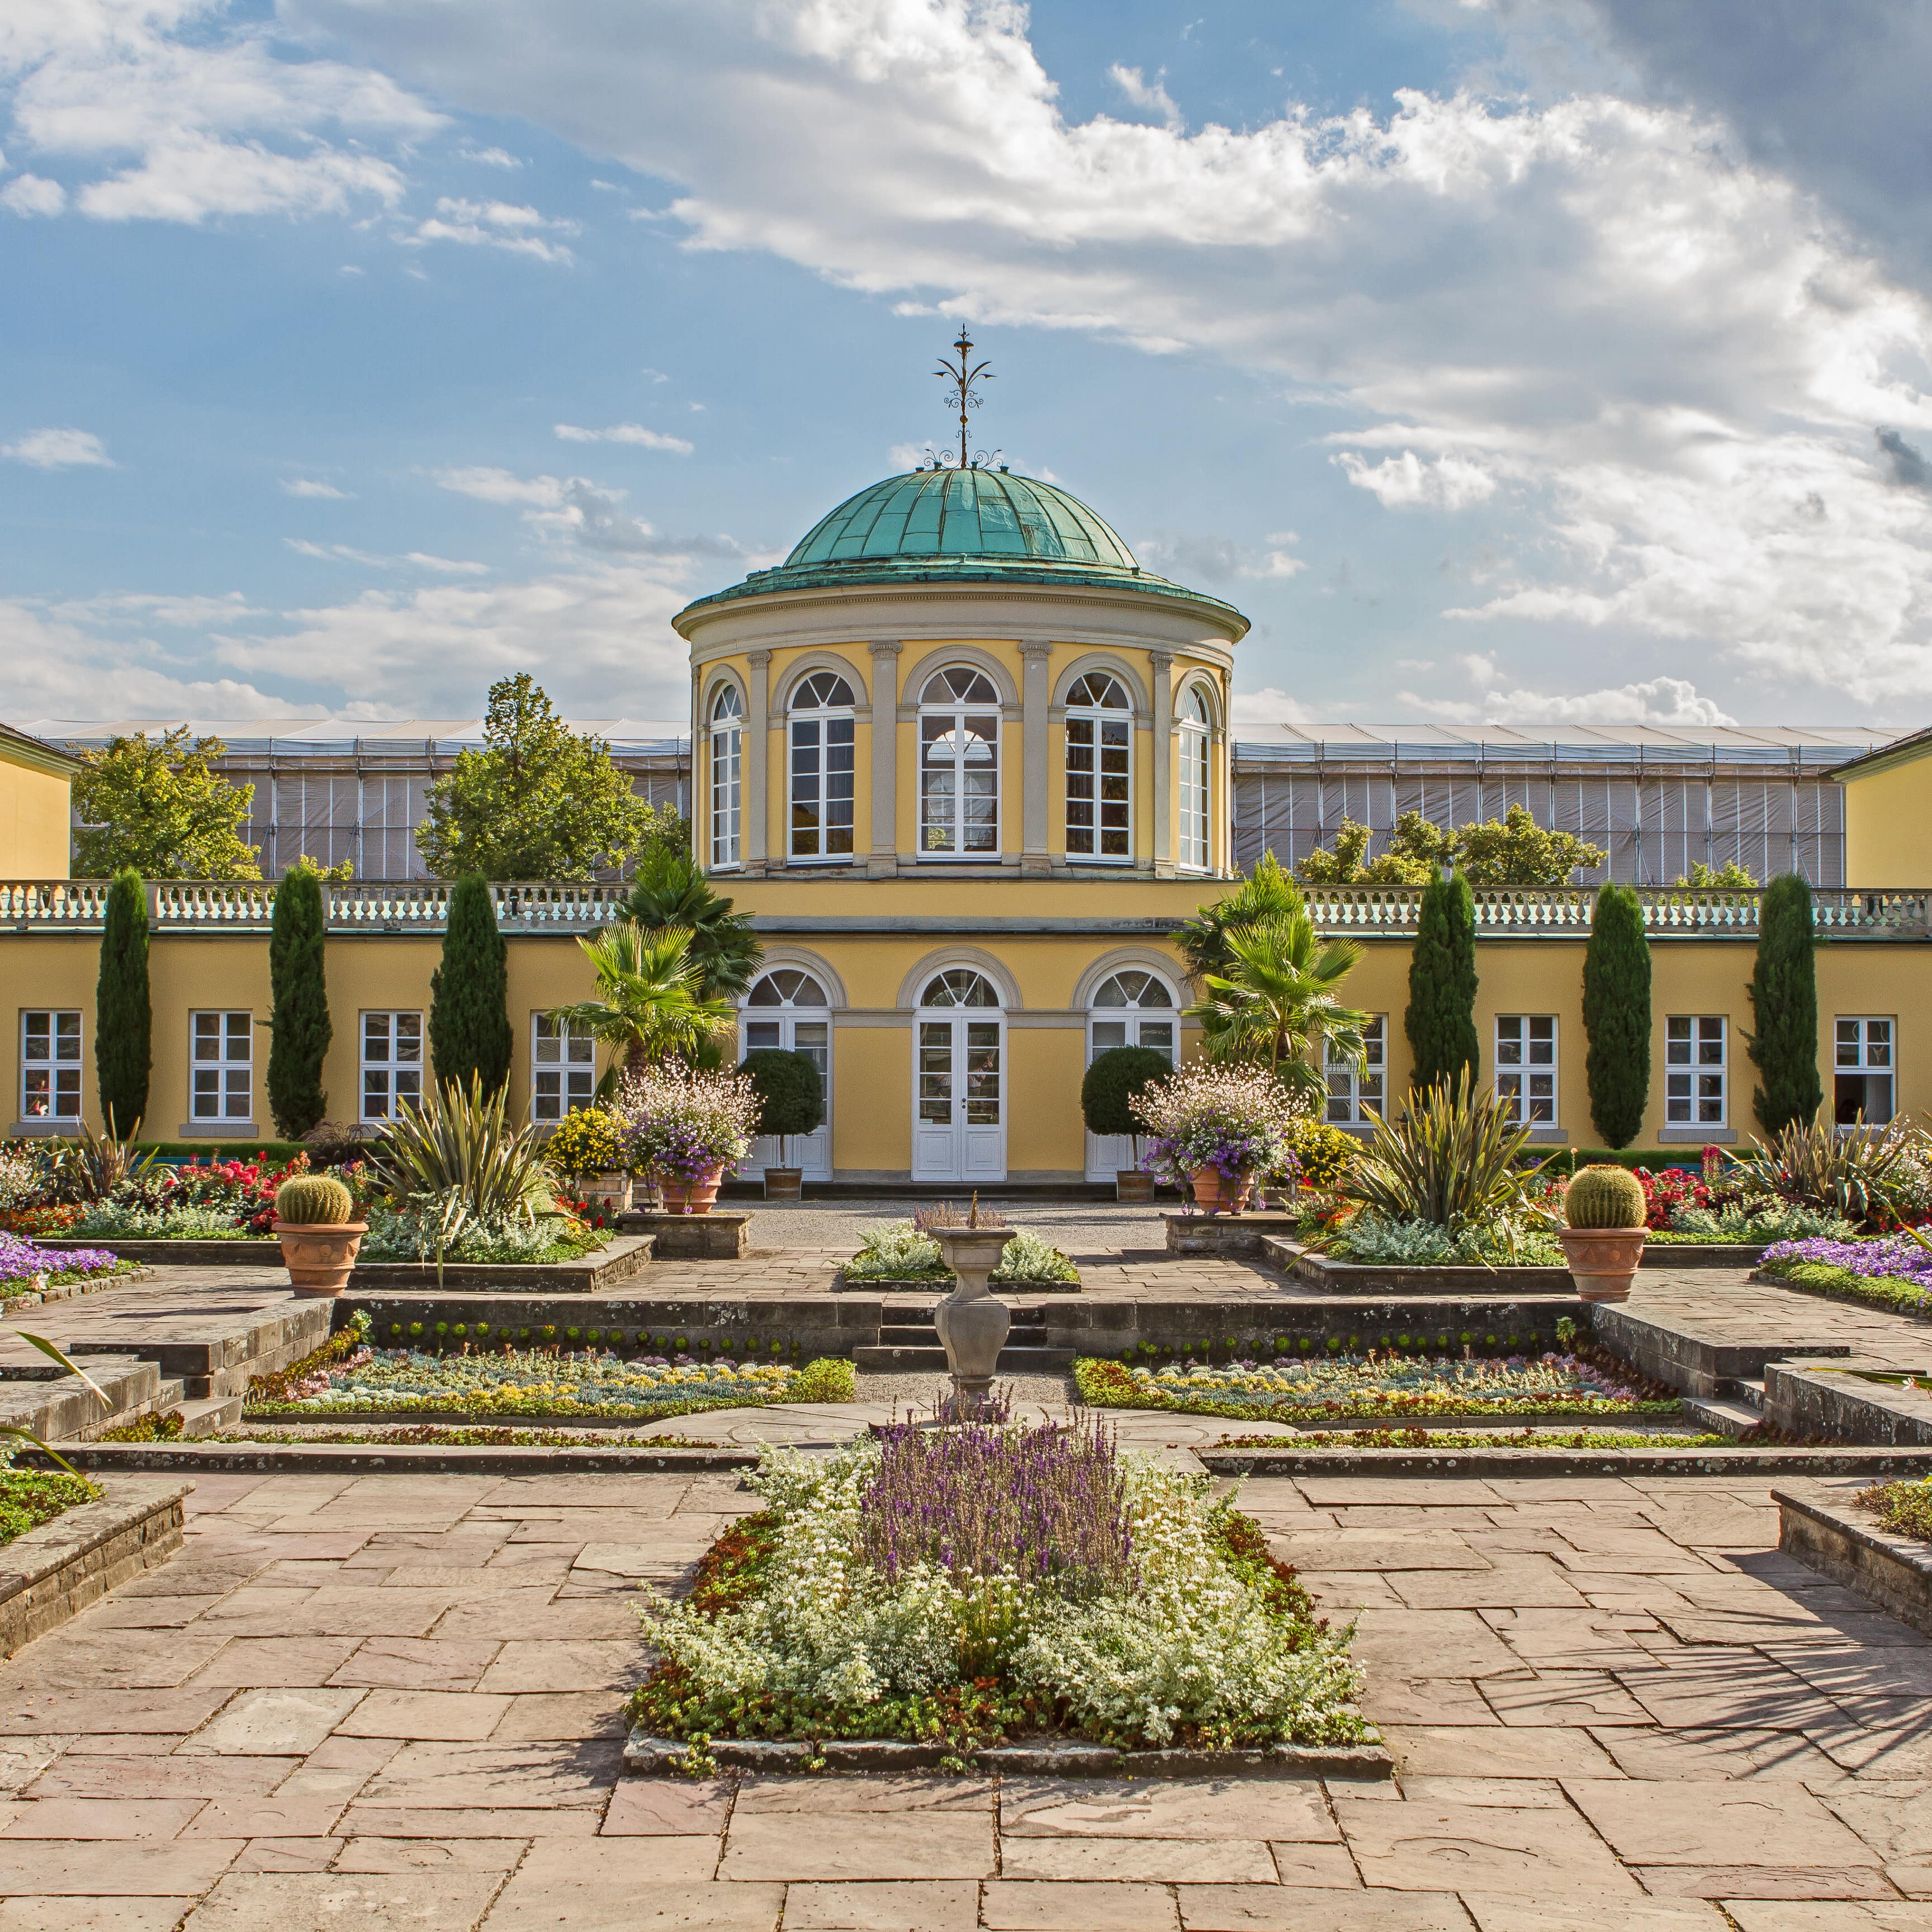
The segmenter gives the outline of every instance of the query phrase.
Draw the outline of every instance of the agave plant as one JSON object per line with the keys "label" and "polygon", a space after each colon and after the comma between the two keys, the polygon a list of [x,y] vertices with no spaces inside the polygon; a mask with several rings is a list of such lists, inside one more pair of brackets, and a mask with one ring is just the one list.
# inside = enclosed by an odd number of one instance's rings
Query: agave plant
{"label": "agave plant", "polygon": [[117,1137],[111,1109],[105,1131],[97,1134],[83,1119],[78,1123],[78,1143],[58,1156],[61,1176],[74,1196],[86,1204],[107,1200],[120,1185],[144,1178],[157,1164],[156,1150],[140,1151],[135,1142],[142,1123],[137,1118],[124,1137]]}
{"label": "agave plant", "polygon": [[466,1092],[453,1083],[443,1086],[426,1107],[402,1106],[374,1152],[373,1163],[380,1182],[393,1198],[439,1223],[447,1249],[472,1222],[530,1224],[554,1205],[546,1176],[541,1142],[533,1124],[514,1125],[507,1116],[504,1090],[486,1094],[479,1076],[474,1076]]}
{"label": "agave plant", "polygon": [[1348,1194],[1388,1221],[1426,1221],[1454,1232],[1488,1224],[1513,1229],[1529,1211],[1532,1193],[1548,1159],[1526,1166],[1522,1159],[1529,1141],[1529,1130],[1514,1125],[1503,1102],[1492,1090],[1477,1086],[1466,1070],[1452,1087],[1445,1083],[1408,1091],[1402,1110],[1393,1120],[1366,1109],[1376,1130],[1344,1184]]}
{"label": "agave plant", "polygon": [[1832,1213],[1848,1221],[1861,1224],[1878,1215],[1900,1219],[1900,1195],[1913,1172],[1912,1156],[1922,1139],[1921,1132],[1902,1117],[1880,1125],[1858,1121],[1842,1127],[1822,1118],[1822,1109],[1810,1122],[1791,1122],[1766,1142],[1755,1138],[1750,1154],[1730,1156],[1737,1179],[1748,1196],[1771,1197]]}

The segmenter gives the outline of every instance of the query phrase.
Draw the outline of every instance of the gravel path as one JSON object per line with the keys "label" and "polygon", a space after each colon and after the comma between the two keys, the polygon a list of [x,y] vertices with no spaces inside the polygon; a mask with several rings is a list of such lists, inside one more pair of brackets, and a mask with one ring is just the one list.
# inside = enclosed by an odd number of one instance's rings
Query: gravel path
{"label": "gravel path", "polygon": [[[997,1208],[1010,1226],[1029,1228],[1076,1258],[1133,1250],[1165,1252],[1165,1232],[1160,1208],[1122,1205],[1102,1202],[1003,1201],[990,1194],[982,1198],[982,1206]],[[908,1199],[860,1200],[791,1203],[750,1203],[749,1242],[754,1249],[805,1249],[850,1254],[856,1250],[866,1229],[880,1222],[908,1220],[921,1202]]]}
{"label": "gravel path", "polygon": [[[861,1402],[889,1404],[897,1412],[909,1408],[917,1416],[929,1415],[936,1403],[951,1394],[951,1378],[942,1372],[878,1372],[861,1371],[856,1376],[856,1400]],[[1074,1399],[1070,1376],[1028,1374],[1000,1377],[995,1387],[1010,1393],[1016,1414],[1024,1409],[1044,1408],[1064,1410]]]}

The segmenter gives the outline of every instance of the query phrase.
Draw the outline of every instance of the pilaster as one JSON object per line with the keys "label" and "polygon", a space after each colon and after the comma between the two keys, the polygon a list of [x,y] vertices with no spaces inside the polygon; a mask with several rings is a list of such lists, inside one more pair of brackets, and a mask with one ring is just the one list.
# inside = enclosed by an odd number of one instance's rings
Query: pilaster
{"label": "pilaster", "polygon": [[1048,845],[1049,804],[1050,658],[1053,646],[1050,642],[1022,640],[1022,832],[1021,866],[1023,874],[1046,874],[1052,868]]}
{"label": "pilaster", "polygon": [[1171,790],[1173,740],[1172,697],[1173,654],[1157,651],[1150,652],[1152,723],[1151,782],[1153,788],[1154,866],[1156,878],[1172,878],[1175,874]]}
{"label": "pilaster", "polygon": [[898,870],[896,839],[898,662],[903,647],[898,641],[876,640],[871,643],[872,820],[871,847],[867,861],[868,878],[896,877]]}
{"label": "pilaster", "polygon": [[742,837],[743,869],[748,875],[762,875],[767,869],[768,809],[769,706],[770,650],[759,650],[746,652],[748,697],[746,730]]}

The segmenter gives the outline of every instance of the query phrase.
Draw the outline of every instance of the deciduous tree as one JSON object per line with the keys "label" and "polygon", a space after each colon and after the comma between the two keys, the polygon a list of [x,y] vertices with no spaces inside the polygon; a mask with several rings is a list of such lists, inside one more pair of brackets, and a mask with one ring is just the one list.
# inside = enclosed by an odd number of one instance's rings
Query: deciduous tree
{"label": "deciduous tree", "polygon": [[1364,859],[1372,836],[1367,829],[1345,818],[1329,850],[1317,847],[1296,869],[1304,883],[1334,884],[1426,884],[1444,867],[1459,867],[1472,886],[1555,888],[1570,884],[1576,871],[1602,866],[1606,853],[1573,833],[1541,828],[1525,806],[1510,806],[1502,819],[1468,823],[1452,831],[1412,811],[1400,815],[1384,852],[1372,860]]}
{"label": "deciduous tree", "polygon": [[251,809],[254,786],[233,784],[213,770],[210,760],[225,755],[226,746],[213,736],[195,740],[184,726],[153,740],[140,735],[116,736],[104,748],[84,752],[73,785],[73,800],[82,826],[75,836],[76,875],[99,879],[130,868],[148,880],[236,880],[260,878],[260,848],[244,844],[238,834]]}

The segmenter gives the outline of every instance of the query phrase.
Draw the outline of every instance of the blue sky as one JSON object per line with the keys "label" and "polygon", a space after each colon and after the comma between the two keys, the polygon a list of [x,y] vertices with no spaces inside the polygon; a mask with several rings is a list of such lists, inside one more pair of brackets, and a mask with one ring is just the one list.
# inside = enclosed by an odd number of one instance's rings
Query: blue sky
{"label": "blue sky", "polygon": [[1256,620],[1240,661],[1246,720],[1924,722],[1932,500],[1925,138],[1915,131],[1932,50],[1917,10],[1847,0],[1821,53],[1798,1],[1396,0],[1370,4],[1008,5],[988,0],[16,0],[0,22],[0,713],[11,717],[472,716],[491,678],[529,668],[577,716],[674,718],[684,700],[676,608],[782,553],[820,514],[947,430],[932,364],[963,316],[994,364],[980,440],[1090,500],[1154,567],[1234,601]]}

